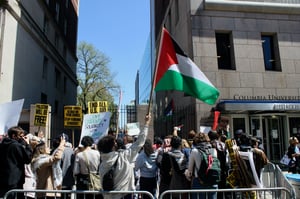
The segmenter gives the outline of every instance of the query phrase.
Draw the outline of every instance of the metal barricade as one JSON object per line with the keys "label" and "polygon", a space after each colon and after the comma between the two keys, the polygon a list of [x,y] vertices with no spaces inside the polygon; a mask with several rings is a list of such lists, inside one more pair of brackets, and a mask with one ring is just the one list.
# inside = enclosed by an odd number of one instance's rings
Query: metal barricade
{"label": "metal barricade", "polygon": [[215,193],[219,196],[221,193],[223,199],[294,199],[293,195],[289,192],[291,191],[284,187],[278,187],[276,188],[249,188],[227,189],[205,189],[183,190],[169,190],[162,193],[159,197],[159,199],[204,199],[209,198],[209,194]]}
{"label": "metal barricade", "polygon": [[146,191],[95,191],[91,191],[69,190],[28,190],[18,189],[15,189],[8,191],[5,195],[3,199],[13,198],[15,199],[22,198],[28,199],[30,198],[26,196],[28,192],[29,193],[34,193],[36,199],[38,194],[41,194],[45,196],[39,197],[40,198],[44,198],[46,199],[47,195],[51,195],[53,199],[98,199],[103,197],[101,195],[109,194],[107,195],[114,195],[121,196],[118,198],[121,198],[131,193],[133,197],[140,198],[145,198],[145,196],[150,199],[154,199],[155,197],[150,193]]}
{"label": "metal barricade", "polygon": [[[179,190],[169,190],[162,193],[158,198],[161,199],[173,199],[171,198],[188,199],[192,198],[194,199],[198,199],[200,194],[203,194],[207,197],[209,193],[217,193],[219,196],[222,195],[224,199],[280,199],[296,199],[296,192],[294,188],[284,175],[279,166],[271,163],[265,166],[261,173],[260,178],[264,188],[245,188],[223,189],[201,189]],[[88,198],[97,199],[102,195],[106,194],[113,195],[122,197],[128,194],[133,194],[131,195],[136,196],[131,198],[144,198],[145,195],[148,199],[153,199],[157,198],[150,193],[146,191],[112,191],[108,192],[104,191],[90,191],[68,190],[22,190],[15,189],[7,192],[3,199],[6,199],[10,196],[20,194],[26,198],[26,193],[34,193],[35,195],[42,194],[52,194],[54,198],[67,199],[84,199]],[[15,197],[16,199],[19,197]]]}
{"label": "metal barricade", "polygon": [[[297,198],[296,192],[294,187],[293,186],[288,180],[285,175],[280,168],[279,165],[276,165],[276,168],[275,173],[277,186],[281,186],[287,188],[289,191],[290,189],[291,195],[292,193],[293,198]],[[299,195],[298,197],[300,197]]]}

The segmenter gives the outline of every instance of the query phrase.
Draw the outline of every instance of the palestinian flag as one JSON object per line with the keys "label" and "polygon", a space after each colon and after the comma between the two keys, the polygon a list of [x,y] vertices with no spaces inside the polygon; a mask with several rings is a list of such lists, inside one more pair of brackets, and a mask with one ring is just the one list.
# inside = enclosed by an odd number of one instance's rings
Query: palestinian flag
{"label": "palestinian flag", "polygon": [[181,91],[202,101],[210,105],[214,105],[219,96],[219,92],[212,84],[205,75],[200,69],[183,51],[179,46],[173,39],[165,28],[163,28],[159,52],[157,60],[156,72],[156,76],[154,80],[154,85],[155,91],[168,90],[176,90]]}

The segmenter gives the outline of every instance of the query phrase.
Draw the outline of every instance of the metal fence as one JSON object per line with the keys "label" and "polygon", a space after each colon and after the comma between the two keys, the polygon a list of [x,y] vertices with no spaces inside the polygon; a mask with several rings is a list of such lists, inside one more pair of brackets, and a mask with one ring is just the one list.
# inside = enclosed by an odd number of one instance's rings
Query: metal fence
{"label": "metal fence", "polygon": [[[154,199],[154,196],[150,193],[146,191],[108,191],[110,192],[104,191],[97,191],[65,190],[28,190],[14,189],[9,191],[8,191],[3,198],[4,199],[14,199],[23,198],[27,199],[36,198],[42,199],[43,198],[47,199],[49,196],[54,199],[87,199],[85,198],[91,199],[95,199],[102,198],[102,196],[107,195],[107,194],[112,196],[121,198],[129,194],[133,196],[142,197],[143,199],[146,195],[149,199]],[[35,195],[33,196],[32,196],[33,193]],[[31,194],[31,195],[30,197],[29,194]],[[39,197],[36,196],[39,195]]]}
{"label": "metal fence", "polygon": [[227,189],[219,189],[213,190],[215,189],[182,190],[169,190],[164,192],[160,195],[159,199],[170,199],[175,198],[190,199],[188,198],[199,199],[210,198],[209,195],[213,193],[217,194],[218,199],[220,194],[222,199],[294,199],[294,198],[288,189],[284,187],[278,187],[276,188],[249,188]]}
{"label": "metal fence", "polygon": [[[159,199],[199,199],[208,198],[209,193],[215,193],[218,195],[222,195],[224,199],[296,199],[287,187],[277,187],[275,188],[250,188],[228,189],[201,189],[179,190],[169,190],[162,193],[159,197]],[[38,199],[44,198],[46,199],[49,194],[52,198],[63,199],[83,199],[87,198],[98,199],[100,195],[112,195],[110,197],[121,198],[131,193],[132,197],[130,198],[145,198],[146,195],[150,199],[156,198],[150,193],[146,191],[112,191],[108,192],[102,191],[89,191],[67,190],[22,190],[14,189],[7,192],[3,199],[8,199],[12,198],[16,199],[21,198],[25,195],[25,199],[30,198],[25,194],[30,193],[34,193],[37,195],[44,195]]]}
{"label": "metal fence", "polygon": [[[284,174],[281,170],[279,166],[271,163],[267,164],[262,171],[260,178],[263,184],[263,188],[244,188],[222,189],[200,189],[178,190],[169,190],[162,193],[158,198],[161,199],[176,199],[197,199],[208,198],[209,193],[217,193],[219,199],[221,198],[224,199],[296,199],[297,197],[295,189],[287,179]],[[80,199],[91,198],[95,199],[99,198],[99,195],[103,195],[107,194],[112,196],[118,196],[115,198],[121,198],[126,195],[132,194],[133,198],[145,198],[147,195],[147,198],[152,199],[157,198],[150,193],[146,191],[113,191],[109,192],[103,191],[89,191],[67,190],[11,190],[4,195],[4,199],[15,198],[21,198],[19,194],[27,196],[28,193],[43,194],[43,198],[44,196],[51,194],[55,197],[52,198],[71,199]],[[17,197],[13,196],[17,195]]]}
{"label": "metal fence", "polygon": [[[183,107],[175,106],[173,109],[172,114],[167,115],[163,112],[158,113],[152,116],[154,125],[154,131],[156,136],[163,137],[167,135],[172,134],[174,125],[175,126],[183,125],[181,132],[183,133],[182,137],[186,139],[186,134],[191,130],[197,130],[196,123],[197,125],[196,118],[196,114],[195,105],[188,106],[181,106]],[[117,107],[109,108],[108,111],[112,113],[110,124],[110,128],[116,130],[118,127],[121,132],[126,128],[126,123],[132,123],[140,121],[137,117],[138,113],[137,107],[133,105],[123,105],[118,108]],[[141,116],[144,118],[144,115]]]}
{"label": "metal fence", "polygon": [[173,127],[175,126],[184,125],[181,129],[181,136],[182,138],[186,138],[187,133],[191,130],[193,130],[197,131],[198,128],[196,126],[197,123],[196,118],[196,114],[195,105],[189,105],[191,106],[181,107],[175,106],[172,112],[172,114],[168,115],[167,115],[162,112],[161,114],[157,114],[155,119],[154,117],[154,131],[156,136],[163,137],[167,135],[169,135],[173,133]]}

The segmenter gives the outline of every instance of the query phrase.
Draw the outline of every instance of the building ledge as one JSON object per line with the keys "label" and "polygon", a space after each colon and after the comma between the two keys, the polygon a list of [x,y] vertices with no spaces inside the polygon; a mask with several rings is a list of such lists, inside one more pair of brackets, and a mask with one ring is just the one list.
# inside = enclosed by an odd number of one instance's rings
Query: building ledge
{"label": "building ledge", "polygon": [[225,11],[246,12],[266,13],[279,14],[300,14],[300,4],[290,3],[275,3],[267,2],[247,1],[243,1],[223,0],[204,0],[204,9],[206,10]]}
{"label": "building ledge", "polygon": [[239,113],[252,111],[257,112],[271,111],[288,112],[300,112],[300,101],[298,100],[220,100],[220,101],[217,105],[217,109],[222,111]]}

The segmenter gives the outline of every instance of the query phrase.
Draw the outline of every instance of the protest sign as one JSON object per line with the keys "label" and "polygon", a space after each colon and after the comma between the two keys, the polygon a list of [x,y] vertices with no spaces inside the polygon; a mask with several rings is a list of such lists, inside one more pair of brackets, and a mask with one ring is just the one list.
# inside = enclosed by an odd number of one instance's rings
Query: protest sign
{"label": "protest sign", "polygon": [[19,99],[21,100],[16,100],[11,102],[0,104],[0,135],[2,135],[7,132],[8,129],[13,126],[17,126],[19,121],[24,101],[24,99]]}
{"label": "protest sign", "polygon": [[[245,152],[239,151],[239,154],[240,156],[243,160],[248,162],[247,167],[248,165],[248,168],[246,170],[249,174],[254,179],[255,183],[255,185],[259,188],[263,188],[262,184],[261,183],[258,175],[257,174],[255,167],[255,165],[253,157],[253,152]],[[250,169],[249,167],[250,166]]]}
{"label": "protest sign", "polygon": [[109,127],[110,120],[111,114],[110,112],[101,112],[103,113],[85,114],[83,118],[83,123],[82,128],[80,141],[84,136],[91,136],[94,140],[95,143],[98,143],[99,139],[103,136],[107,134]]}
{"label": "protest sign", "polygon": [[34,124],[34,126],[41,126],[45,127],[46,125],[49,112],[48,109],[49,111],[49,105],[47,104],[36,104],[35,107]]}
{"label": "protest sign", "polygon": [[108,102],[106,101],[91,101],[93,102],[88,102],[88,113],[90,114],[94,113],[107,112],[108,110]]}
{"label": "protest sign", "polygon": [[64,106],[64,127],[66,128],[70,128],[81,127],[82,121],[82,107],[80,106]]}
{"label": "protest sign", "polygon": [[140,132],[139,122],[135,122],[137,123],[127,123],[126,126],[127,134],[131,136],[134,136],[139,134]]}
{"label": "protest sign", "polygon": [[200,126],[200,132],[205,133],[209,133],[210,130],[211,132],[211,127],[207,126]]}

